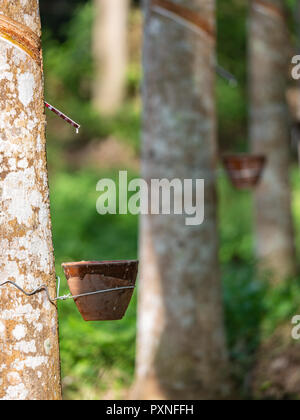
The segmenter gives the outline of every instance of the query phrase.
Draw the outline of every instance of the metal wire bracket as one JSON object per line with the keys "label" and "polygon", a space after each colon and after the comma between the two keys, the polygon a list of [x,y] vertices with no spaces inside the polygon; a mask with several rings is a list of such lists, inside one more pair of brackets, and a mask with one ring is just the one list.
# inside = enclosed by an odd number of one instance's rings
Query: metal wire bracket
{"label": "metal wire bracket", "polygon": [[27,296],[30,297],[44,290],[48,298],[51,303],[54,303],[59,300],[63,301],[71,299],[75,299],[81,297],[94,295],[102,293],[106,293],[114,291],[130,289],[134,289],[136,287],[134,286],[126,286],[108,289],[100,290],[94,292],[90,292],[72,296],[74,295],[69,294],[61,296],[59,296],[60,288],[60,277],[56,276],[58,282],[57,287],[57,297],[53,298],[51,298],[48,287],[46,285],[42,285],[30,292],[26,291],[14,282],[9,280],[4,282],[0,284],[0,287],[4,286],[9,284],[12,285]]}

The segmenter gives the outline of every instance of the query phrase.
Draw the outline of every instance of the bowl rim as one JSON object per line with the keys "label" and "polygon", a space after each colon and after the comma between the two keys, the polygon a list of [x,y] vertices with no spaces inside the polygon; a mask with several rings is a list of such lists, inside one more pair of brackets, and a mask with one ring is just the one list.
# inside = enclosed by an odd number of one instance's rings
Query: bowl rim
{"label": "bowl rim", "polygon": [[112,265],[131,264],[136,264],[140,261],[136,260],[104,260],[102,261],[87,261],[71,262],[63,263],[60,265],[64,268],[65,267],[84,266],[98,266],[110,264]]}
{"label": "bowl rim", "polygon": [[226,153],[222,155],[222,158],[223,160],[232,159],[255,160],[260,159],[258,160],[266,161],[266,156],[262,154],[241,153],[235,153],[237,154],[232,153],[228,153],[227,155]]}

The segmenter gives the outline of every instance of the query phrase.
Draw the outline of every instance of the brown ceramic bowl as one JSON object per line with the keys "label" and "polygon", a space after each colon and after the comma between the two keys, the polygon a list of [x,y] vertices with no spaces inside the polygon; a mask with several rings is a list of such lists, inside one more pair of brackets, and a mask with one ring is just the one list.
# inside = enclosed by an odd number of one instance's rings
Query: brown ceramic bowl
{"label": "brown ceramic bowl", "polygon": [[[87,261],[68,263],[62,264],[67,281],[72,295],[74,296],[86,293],[126,286],[135,286],[138,269],[138,261],[132,260],[124,261]],[[134,290],[134,288],[120,290],[114,291],[76,298],[74,300],[78,309],[85,321],[94,321],[117,320],[122,319],[129,305]]]}
{"label": "brown ceramic bowl", "polygon": [[223,157],[223,162],[226,170],[233,185],[238,189],[254,188],[259,182],[266,162],[266,158],[262,155],[257,155],[239,154],[237,155],[227,155]]}

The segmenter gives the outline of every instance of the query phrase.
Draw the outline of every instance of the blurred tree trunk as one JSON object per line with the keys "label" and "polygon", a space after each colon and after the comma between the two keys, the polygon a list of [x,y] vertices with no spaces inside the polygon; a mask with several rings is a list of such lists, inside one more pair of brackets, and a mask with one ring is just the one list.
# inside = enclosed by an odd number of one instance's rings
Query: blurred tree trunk
{"label": "blurred tree trunk", "polygon": [[[44,98],[43,93],[43,75],[39,43],[41,32],[38,0],[0,0],[0,27],[3,34],[3,25],[13,33],[14,42],[0,36],[0,64],[1,70],[0,119],[0,240],[1,258],[0,283],[10,280],[29,291],[43,284],[47,285],[53,297],[55,293],[55,274],[49,206],[49,195],[46,164]],[[44,292],[28,297],[11,285],[0,287],[0,400],[55,400],[61,398],[57,311],[55,305],[50,304]]]}
{"label": "blurred tree trunk", "polygon": [[[214,96],[215,72],[214,40],[205,33],[199,35],[177,23],[151,12],[150,1],[145,1],[146,14],[144,48],[144,84],[143,88],[144,116],[142,168],[143,178],[150,182],[153,178],[205,179],[205,222],[200,226],[185,226],[185,216],[175,215],[166,216],[160,215],[142,216],[140,254],[141,263],[139,296],[136,382],[131,397],[139,399],[208,399],[228,397],[230,390],[228,378],[228,362],[224,334],[222,303],[218,259],[218,239],[216,217],[216,196],[215,183],[216,153],[215,100]],[[214,28],[215,14],[215,1],[181,0],[176,3],[198,13]]]}
{"label": "blurred tree trunk", "polygon": [[253,152],[266,155],[268,159],[262,182],[255,192],[255,211],[257,254],[262,269],[271,271],[275,282],[285,277],[295,273],[296,267],[293,226],[291,210],[291,197],[289,179],[289,144],[290,138],[286,100],[286,83],[290,49],[286,22],[283,11],[284,5],[283,0],[270,0],[262,2],[258,0],[251,2],[249,34],[250,57],[250,136]]}
{"label": "blurred tree trunk", "polygon": [[95,71],[95,79],[93,93],[93,101],[96,109],[105,114],[114,114],[122,104],[124,98],[126,85],[127,57],[127,38],[128,28],[127,24],[130,4],[129,0],[94,0],[95,10],[93,44],[93,48]]}

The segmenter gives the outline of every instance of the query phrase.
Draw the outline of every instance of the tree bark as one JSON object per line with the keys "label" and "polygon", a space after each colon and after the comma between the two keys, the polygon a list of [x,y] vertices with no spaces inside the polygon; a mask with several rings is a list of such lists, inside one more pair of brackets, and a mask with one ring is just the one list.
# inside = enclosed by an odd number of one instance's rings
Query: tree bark
{"label": "tree bark", "polygon": [[95,108],[100,112],[106,114],[114,114],[122,104],[125,95],[126,85],[127,59],[127,26],[129,7],[129,0],[94,0],[95,12],[93,43],[95,78],[93,93],[93,100]]}
{"label": "tree bark", "polygon": [[253,153],[264,154],[267,158],[267,164],[262,181],[255,192],[255,221],[257,256],[262,269],[271,272],[274,283],[287,276],[295,274],[296,266],[293,225],[291,210],[291,197],[289,181],[289,136],[288,114],[286,102],[286,84],[289,56],[289,42],[286,22],[283,11],[284,2],[280,0],[270,0],[266,1],[254,0],[251,5],[249,32],[250,86],[250,137]]}
{"label": "tree bark", "polygon": [[[47,285],[51,294],[55,296],[55,274],[49,205],[49,194],[46,162],[45,125],[43,83],[43,75],[39,42],[41,32],[38,0],[0,0],[0,136],[0,247],[1,251],[0,264],[0,283],[11,280],[29,292],[43,284]],[[57,311],[56,306],[50,303],[44,292],[28,297],[11,285],[0,286],[0,400],[56,400],[61,398]]]}
{"label": "tree bark", "polygon": [[[206,33],[198,34],[179,24],[150,11],[150,1],[145,1],[144,67],[144,81],[143,90],[144,116],[142,170],[143,178],[150,183],[151,179],[205,179],[205,220],[201,226],[185,226],[185,215],[150,215],[141,217],[140,272],[136,382],[131,397],[139,399],[210,399],[227,398],[230,392],[230,384],[228,378],[228,361],[224,335],[222,301],[218,260],[218,239],[216,217],[216,197],[215,180],[216,158],[216,123],[214,89],[215,81],[215,69],[214,40]],[[214,31],[215,1],[189,0],[172,0],[177,4],[199,14]]]}

